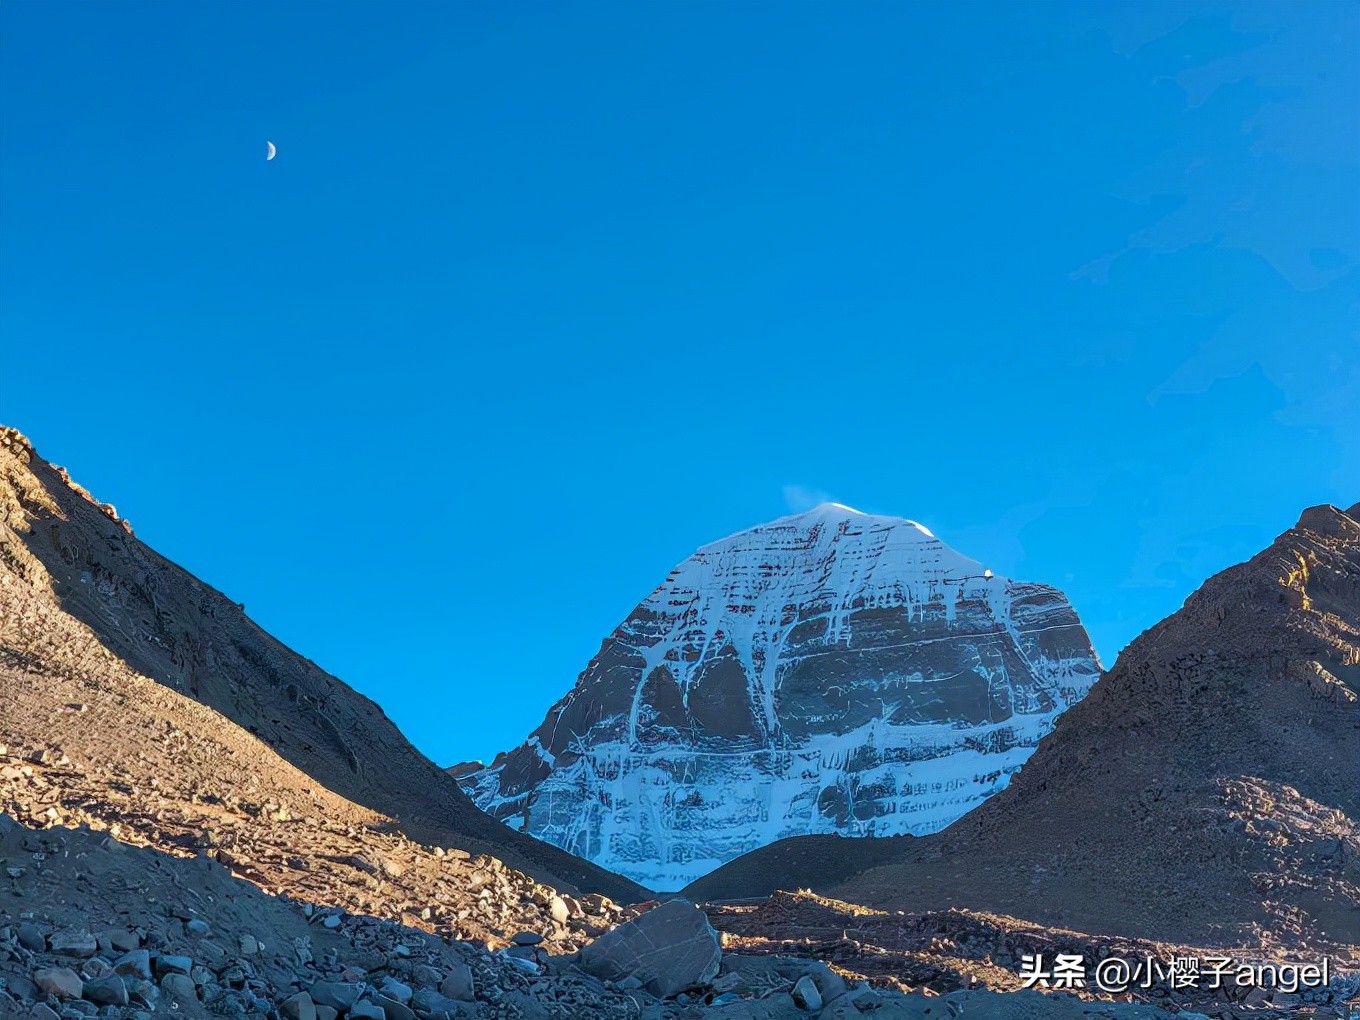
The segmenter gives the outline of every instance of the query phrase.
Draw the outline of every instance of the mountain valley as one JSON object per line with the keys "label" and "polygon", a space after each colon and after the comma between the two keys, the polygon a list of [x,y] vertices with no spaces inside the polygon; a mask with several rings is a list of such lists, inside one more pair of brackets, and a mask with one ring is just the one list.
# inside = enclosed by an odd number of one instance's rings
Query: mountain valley
{"label": "mountain valley", "polygon": [[[833,507],[778,532],[808,550],[833,541],[862,550],[845,612],[813,593],[782,627],[850,631],[840,651],[809,639],[792,696],[761,703],[735,687],[752,747],[762,718],[793,727],[800,716],[829,716],[858,742],[865,700],[844,693],[816,701],[816,676],[869,677],[899,700],[899,723],[930,726],[929,713],[961,714],[960,731],[1012,726],[1024,760],[957,819],[926,835],[811,835],[780,839],[707,872],[675,899],[504,825],[474,807],[454,777],[418,753],[374,704],[259,630],[233,602],[148,549],[118,515],[41,458],[17,431],[0,433],[0,1019],[39,1020],[247,1017],[251,1020],[535,1020],[768,1020],[876,1018],[1011,1020],[1157,1020],[1244,1017],[1348,1020],[1360,1004],[1357,676],[1360,653],[1360,508],[1313,507],[1267,551],[1207,581],[1180,612],[1140,637],[1100,679],[1080,624],[1057,592],[993,577],[906,521],[870,519]],[[611,695],[638,690],[622,644],[650,634],[660,662],[693,665],[692,702],[635,714],[641,731],[701,751],[730,698],[722,663],[756,664],[763,602],[735,600],[731,572],[714,584],[680,571],[666,583],[706,613],[751,603],[752,626],[723,628],[733,653],[667,634],[656,616],[634,613],[592,666]],[[1248,959],[1330,960],[1330,983],[1295,993],[1252,987],[1211,994],[1161,981],[1129,991],[1025,989],[1026,954],[1170,956],[1213,951]],[[985,697],[922,682],[940,664],[926,651],[866,670],[881,647],[866,638],[912,612],[999,679]],[[924,599],[894,593],[874,547],[917,556]],[[568,696],[557,717],[603,720],[586,698]],[[601,672],[613,641],[626,670]],[[931,583],[954,598],[931,610]]]}

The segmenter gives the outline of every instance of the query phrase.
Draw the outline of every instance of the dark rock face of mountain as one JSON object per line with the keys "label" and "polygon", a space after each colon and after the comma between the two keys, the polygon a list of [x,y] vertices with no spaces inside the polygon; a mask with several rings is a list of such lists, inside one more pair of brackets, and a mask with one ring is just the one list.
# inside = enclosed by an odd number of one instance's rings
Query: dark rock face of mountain
{"label": "dark rock face of mountain", "polygon": [[1178,612],[1134,641],[1082,702],[1064,715],[1008,788],[940,833],[918,839],[856,841],[818,837],[788,840],[743,857],[686,889],[697,899],[756,895],[773,889],[806,886],[855,902],[911,911],[965,906],[1093,932],[1188,940],[1197,944],[1360,945],[1360,509],[1315,506],[1261,554],[1208,580]]}
{"label": "dark rock face of mountain", "polygon": [[419,753],[372,702],[263,632],[236,604],[142,544],[111,507],[98,503],[59,469],[45,462],[18,431],[0,428],[0,645],[10,672],[0,690],[8,708],[13,699],[43,696],[24,689],[18,673],[47,669],[85,676],[96,686],[101,671],[125,670],[148,677],[230,719],[322,786],[348,800],[394,818],[407,835],[422,842],[488,854],[560,888],[597,892],[627,901],[644,898],[637,885],[504,826],[477,810],[450,776]]}
{"label": "dark rock face of mountain", "polygon": [[684,562],[615,630],[569,692],[524,744],[482,769],[459,766],[453,770],[478,804],[499,818],[656,889],[674,889],[738,855],[785,836],[815,832],[878,836],[935,831],[1003,787],[1061,712],[1084,696],[1100,671],[1087,635],[1064,596],[1051,587],[1008,580],[950,549],[917,523],[826,504],[705,546]]}

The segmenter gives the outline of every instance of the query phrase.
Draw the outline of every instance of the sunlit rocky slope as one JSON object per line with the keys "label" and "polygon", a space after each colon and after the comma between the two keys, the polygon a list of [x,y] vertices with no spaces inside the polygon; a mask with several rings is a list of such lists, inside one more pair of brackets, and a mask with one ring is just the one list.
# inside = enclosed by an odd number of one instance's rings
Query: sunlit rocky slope
{"label": "sunlit rocky slope", "polygon": [[[120,817],[125,831],[146,824],[142,839],[154,846],[178,832],[186,847],[220,847],[262,874],[288,864],[287,835],[317,840],[337,857],[363,851],[353,840],[397,840],[491,855],[557,889],[637,900],[644,894],[636,885],[493,821],[471,804],[452,778],[416,751],[375,704],[269,636],[246,617],[241,607],[145,546],[114,513],[42,459],[18,431],[0,429],[0,743],[35,751],[61,748],[74,764],[58,769],[69,797],[87,817]],[[157,800],[174,805],[177,821],[168,830],[154,808]],[[63,813],[62,795],[55,789],[31,802]],[[260,837],[257,861],[240,841]],[[356,886],[369,880],[349,870]]]}

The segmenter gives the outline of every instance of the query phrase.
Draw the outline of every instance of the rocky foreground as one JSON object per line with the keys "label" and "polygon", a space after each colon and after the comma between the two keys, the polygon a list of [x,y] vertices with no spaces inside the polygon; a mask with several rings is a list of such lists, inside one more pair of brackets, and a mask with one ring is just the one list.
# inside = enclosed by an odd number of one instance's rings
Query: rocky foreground
{"label": "rocky foreground", "polygon": [[1331,976],[1326,988],[1289,989],[1279,985],[1224,982],[1216,988],[1208,978],[1192,983],[1182,982],[1162,965],[1118,994],[1096,987],[1100,961],[1194,960],[1231,961],[1235,965],[1268,959],[1317,962],[1322,953],[1262,953],[1261,947],[1196,946],[1122,936],[1095,935],[1061,927],[1046,926],[1012,916],[951,907],[917,913],[881,910],[827,898],[801,889],[746,903],[710,904],[705,907],[713,923],[723,932],[725,945],[737,952],[777,954],[826,962],[843,975],[870,982],[876,988],[947,996],[958,989],[981,988],[1016,995],[1027,987],[1026,960],[1044,960],[1049,970],[1059,954],[1082,961],[1087,983],[1075,991],[1082,996],[1124,999],[1217,1018],[1302,1016],[1317,1020],[1343,1020],[1360,1010],[1360,955],[1345,951],[1328,957]]}
{"label": "rocky foreground", "polygon": [[[317,904],[268,895],[205,856],[187,860],[127,845],[89,829],[29,829],[0,814],[0,1017],[39,1020],[241,1017],[253,1020],[417,1020],[567,1018],[586,1020],[763,1020],[976,1017],[980,1020],[1168,1020],[1172,1013],[1152,1004],[1104,1002],[1035,992],[1001,993],[974,988],[908,993],[847,980],[825,963],[782,956],[732,954],[701,911],[682,899],[652,905],[575,953],[554,953],[540,931],[519,932],[497,952],[476,940],[447,940],[418,929]],[[1345,1015],[1328,1004],[1356,990],[1340,985],[1309,998],[1316,1020]],[[1203,1020],[1201,1013],[1180,1012],[1182,1020]]]}

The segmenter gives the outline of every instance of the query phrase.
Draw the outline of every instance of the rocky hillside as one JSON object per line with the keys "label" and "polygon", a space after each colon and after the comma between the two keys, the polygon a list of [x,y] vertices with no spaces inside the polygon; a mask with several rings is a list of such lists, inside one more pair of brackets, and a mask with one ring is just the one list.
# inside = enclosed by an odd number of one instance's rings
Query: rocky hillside
{"label": "rocky hillside", "polygon": [[[66,472],[45,462],[18,431],[0,429],[0,741],[33,749],[61,747],[81,769],[80,796],[94,815],[155,806],[118,785],[150,789],[153,782],[184,787],[162,801],[189,812],[186,828],[222,829],[213,814],[240,809],[223,801],[248,802],[256,826],[307,787],[309,803],[288,805],[284,814],[312,816],[321,825],[365,815],[365,823],[345,821],[349,827],[381,824],[417,843],[489,855],[562,891],[600,893],[625,901],[645,898],[639,886],[494,822],[469,802],[455,780],[419,753],[373,703],[272,638],[247,618],[241,607],[142,544],[113,510],[70,481]],[[95,716],[57,710],[64,702],[89,705]],[[289,777],[285,786],[270,785],[274,775]],[[168,756],[193,756],[194,766]]]}
{"label": "rocky hillside", "polygon": [[1136,639],[1081,703],[1065,714],[1007,789],[941,833],[918,839],[855,841],[814,837],[789,840],[741,858],[686,890],[699,898],[749,896],[778,887],[807,886],[851,902],[912,911],[969,907],[1097,933],[1185,940],[1198,945],[1360,947],[1360,572],[1360,508],[1313,507],[1261,554],[1210,579],[1174,615]]}
{"label": "rocky hillside", "polygon": [[[352,1018],[467,1016],[502,1017],[573,1016],[620,1020],[638,1015],[631,1002],[583,975],[554,981],[550,990],[521,962],[467,941],[447,941],[417,929],[300,900],[270,896],[207,857],[184,859],[128,845],[87,829],[49,828],[33,832],[0,815],[0,861],[9,876],[0,893],[0,1017],[50,1020],[55,1016],[82,1016],[101,1008],[105,1016],[134,1017],[284,1016],[294,1020],[347,1013]],[[358,1006],[361,994],[378,1012]]]}
{"label": "rocky hillside", "polygon": [[575,896],[539,882],[492,857],[410,839],[390,817],[344,800],[275,754],[257,738],[201,704],[127,670],[106,651],[103,663],[93,656],[79,673],[49,662],[15,665],[11,654],[0,668],[0,811],[42,829],[80,825],[172,856],[209,857],[265,891],[403,923],[451,938],[475,938],[500,946],[518,929],[541,931],[566,949],[578,947],[619,919],[622,910],[597,893]]}
{"label": "rocky hillside", "polygon": [[[1346,1020],[1360,990],[1360,949],[1335,941],[1337,966],[1329,986],[1293,994],[1252,988],[1202,995],[1159,984],[1135,996],[1079,987],[1072,996],[1020,991],[1022,953],[1169,954],[1184,947],[1122,936],[1105,938],[1016,917],[953,908],[907,913],[800,893],[698,909],[686,899],[620,904],[589,888],[617,887],[628,901],[637,887],[474,815],[481,828],[460,826],[468,806],[444,775],[431,793],[393,789],[379,766],[390,749],[397,777],[415,782],[432,769],[369,703],[261,634],[229,603],[134,541],[125,525],[9,432],[0,434],[0,918],[0,1020],[151,1020],[232,1016],[253,1020],[852,1020],[866,1015],[923,1020],[1133,1020],[1201,1019]],[[1256,775],[1273,800],[1247,800],[1256,787],[1229,787],[1247,806],[1227,823],[1275,854],[1250,875],[1260,888],[1283,889],[1265,911],[1293,957],[1327,943],[1310,935],[1324,906],[1349,923],[1337,904],[1354,893],[1352,816],[1317,806],[1340,802],[1346,783],[1312,782],[1277,747]],[[1306,542],[1285,580],[1288,619],[1313,635],[1284,667],[1286,680],[1339,714],[1354,704],[1355,643],[1337,645],[1337,633],[1355,633],[1354,521],[1310,511]],[[894,903],[904,865],[929,866],[897,850],[943,838],[834,840],[866,899]],[[1243,637],[1234,610],[1210,599],[1196,611],[1232,641]],[[1347,750],[1322,712],[1310,749],[1316,764]],[[1028,835],[1012,822],[1024,804],[985,827],[993,862],[1002,860],[999,841]],[[1151,800],[1126,831],[1179,831]],[[785,857],[777,883],[792,884],[819,856]],[[1165,863],[1152,888],[1163,908],[1181,874]],[[956,892],[985,870],[956,857],[949,871]],[[1228,686],[1241,712],[1254,711],[1260,691]],[[747,871],[741,894],[768,886],[770,875]],[[1084,764],[1063,759],[1048,769],[1081,771]],[[1030,801],[1051,813],[1041,789]]]}
{"label": "rocky hillside", "polygon": [[1084,696],[1100,670],[1086,633],[1065,598],[1054,588],[1002,578],[944,545],[920,524],[826,504],[707,545],[685,561],[614,631],[568,693],[524,744],[483,768],[459,766],[452,770],[480,806],[513,825],[656,889],[675,889],[733,857],[791,834],[834,832],[863,837],[936,831],[1005,786],[1061,712]]}
{"label": "rocky hillside", "polygon": [[[848,1020],[929,1020],[965,1013],[978,1020],[1207,1020],[1204,1014],[1070,996],[961,987],[959,977],[974,965],[989,975],[997,970],[978,961],[948,960],[940,938],[902,973],[921,977],[917,992],[847,981],[827,964],[788,956],[727,953],[703,914],[681,899],[654,906],[574,954],[549,954],[535,932],[520,933],[514,944],[494,953],[476,941],[448,940],[383,920],[268,895],[208,858],[184,859],[129,846],[87,829],[26,829],[0,813],[0,1000],[3,1020],[79,1020],[96,1015],[111,1020],[202,1020],[221,1015],[257,1020]],[[1312,1020],[1344,1020],[1344,1001],[1360,982],[1345,979],[1309,998]],[[773,903],[763,912],[810,926],[825,920],[825,905]],[[1255,1010],[1255,1020],[1284,1020],[1281,1010]],[[999,987],[1015,988],[1015,979],[997,971]],[[1046,933],[1033,933],[1033,945],[1054,945]],[[945,930],[928,918],[928,930]]]}

